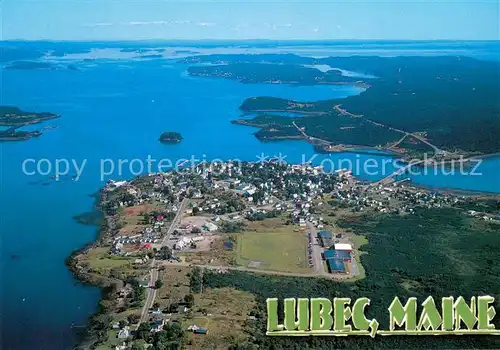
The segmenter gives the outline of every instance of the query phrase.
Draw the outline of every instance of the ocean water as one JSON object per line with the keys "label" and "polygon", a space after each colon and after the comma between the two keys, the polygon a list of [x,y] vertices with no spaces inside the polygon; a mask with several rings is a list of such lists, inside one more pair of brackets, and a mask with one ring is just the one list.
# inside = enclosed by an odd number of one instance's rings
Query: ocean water
{"label": "ocean water", "polygon": [[[100,188],[107,179],[128,179],[141,171],[146,171],[148,155],[153,160],[151,170],[156,172],[159,160],[164,159],[174,163],[180,159],[236,159],[254,161],[279,155],[286,162],[311,161],[328,169],[352,166],[355,174],[366,180],[378,180],[383,174],[372,174],[361,166],[370,158],[379,165],[385,164],[387,174],[395,169],[394,159],[384,154],[373,155],[350,153],[315,155],[312,146],[302,141],[260,142],[252,135],[255,129],[229,123],[240,116],[239,105],[246,98],[256,96],[273,96],[306,101],[345,97],[362,92],[352,87],[334,86],[298,87],[259,84],[251,85],[223,79],[192,78],[186,75],[186,66],[158,60],[108,59],[103,57],[89,63],[75,62],[81,70],[3,70],[1,104],[18,106],[26,110],[55,112],[63,117],[48,122],[43,125],[59,125],[57,129],[47,131],[38,139],[0,144],[1,167],[1,286],[2,349],[70,349],[76,342],[76,327],[84,325],[88,317],[95,311],[100,294],[97,288],[82,285],[74,280],[63,261],[74,250],[93,240],[96,233],[96,228],[78,225],[71,217],[91,209],[92,199],[88,196]],[[500,164],[499,158],[485,159],[478,170],[484,173],[479,177],[432,175],[413,176],[414,182],[431,186],[500,192],[500,185],[497,180]],[[58,182],[53,180],[56,162],[62,168],[64,158],[70,162],[69,176],[76,175],[75,163],[83,170],[77,182],[64,177]],[[180,144],[164,145],[157,141],[163,131],[179,131],[185,139]],[[23,168],[29,173],[36,170],[36,161],[45,175],[26,175]]]}

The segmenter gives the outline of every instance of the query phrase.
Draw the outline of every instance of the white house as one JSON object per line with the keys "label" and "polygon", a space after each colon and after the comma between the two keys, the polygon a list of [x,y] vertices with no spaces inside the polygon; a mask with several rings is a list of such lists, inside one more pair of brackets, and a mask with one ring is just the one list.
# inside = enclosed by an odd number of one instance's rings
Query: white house
{"label": "white house", "polygon": [[120,339],[125,339],[129,337],[130,335],[130,333],[128,327],[125,327],[119,331],[117,337]]}

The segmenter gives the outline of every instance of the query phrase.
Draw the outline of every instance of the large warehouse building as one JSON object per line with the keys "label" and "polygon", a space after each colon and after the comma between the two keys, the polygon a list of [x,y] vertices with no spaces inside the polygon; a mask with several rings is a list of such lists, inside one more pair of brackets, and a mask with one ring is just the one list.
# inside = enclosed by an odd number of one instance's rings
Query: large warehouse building
{"label": "large warehouse building", "polygon": [[325,250],[323,253],[323,257],[327,264],[328,269],[330,273],[347,273],[345,264],[351,262],[351,250],[339,250],[333,249],[331,250]]}

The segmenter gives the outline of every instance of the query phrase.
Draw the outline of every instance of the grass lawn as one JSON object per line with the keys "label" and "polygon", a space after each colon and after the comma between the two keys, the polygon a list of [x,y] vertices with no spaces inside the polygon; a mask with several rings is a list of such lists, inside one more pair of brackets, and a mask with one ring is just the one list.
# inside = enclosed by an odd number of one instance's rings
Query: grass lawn
{"label": "grass lawn", "polygon": [[366,237],[362,235],[354,234],[353,234],[349,237],[352,242],[355,249],[359,249],[362,245],[367,244],[368,244],[368,241]]}
{"label": "grass lawn", "polygon": [[247,267],[251,261],[261,261],[260,266],[255,268],[260,269],[288,272],[311,272],[307,260],[307,239],[305,234],[300,232],[294,232],[293,227],[279,227],[271,231],[259,232],[247,232],[237,235],[237,256],[236,261],[238,265]]}
{"label": "grass lawn", "polygon": [[105,247],[99,247],[94,249],[93,249],[87,254],[87,258],[89,263],[93,269],[108,269],[125,266],[131,264],[134,258],[128,258],[116,256],[112,256],[108,254],[109,249]]}
{"label": "grass lawn", "polygon": [[115,347],[123,342],[124,341],[117,338],[118,332],[117,330],[108,330],[107,333],[108,339],[106,343],[102,344],[95,349],[98,350],[108,350],[115,349]]}

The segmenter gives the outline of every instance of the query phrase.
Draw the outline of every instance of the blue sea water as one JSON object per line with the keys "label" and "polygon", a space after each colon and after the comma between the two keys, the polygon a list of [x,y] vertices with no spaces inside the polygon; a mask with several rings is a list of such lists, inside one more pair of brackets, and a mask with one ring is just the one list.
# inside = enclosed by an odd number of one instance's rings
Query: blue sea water
{"label": "blue sea water", "polygon": [[[71,217],[91,209],[92,201],[89,195],[97,191],[107,179],[127,179],[140,170],[141,162],[145,167],[148,154],[154,159],[153,172],[160,159],[168,159],[174,162],[179,159],[236,159],[256,161],[263,157],[282,156],[286,162],[311,162],[337,168],[351,164],[359,177],[366,180],[378,180],[381,174],[371,175],[359,165],[372,158],[379,164],[386,163],[386,174],[394,170],[393,158],[384,154],[375,155],[348,153],[329,155],[315,155],[311,145],[301,141],[271,142],[261,143],[252,134],[256,129],[229,123],[240,116],[239,105],[246,98],[256,96],[273,96],[306,101],[345,97],[361,92],[351,87],[293,87],[280,85],[242,84],[232,80],[195,78],[186,75],[186,66],[174,63],[166,65],[158,60],[121,60],[99,59],[89,64],[80,64],[81,70],[3,70],[1,104],[18,106],[26,110],[55,112],[63,116],[44,125],[59,125],[57,129],[47,131],[39,138],[23,142],[2,143],[0,147],[1,163],[1,286],[2,349],[71,349],[76,340],[76,329],[72,325],[81,326],[96,309],[100,294],[98,289],[77,283],[64,264],[64,259],[74,250],[93,240],[96,229],[77,224]],[[485,159],[478,171],[484,172],[481,177],[432,175],[413,176],[414,182],[431,186],[500,192],[500,184],[497,180],[500,164],[499,158]],[[28,159],[39,160],[46,159],[54,165],[57,159],[68,159],[80,165],[85,162],[81,177],[76,181],[65,179],[57,182],[50,178],[54,169],[45,176],[23,174],[23,162]],[[163,145],[158,142],[159,135],[166,130],[180,132],[185,139],[178,145]],[[109,174],[101,178],[100,173],[104,164]],[[31,161],[26,170],[30,172],[36,169]],[[112,160],[115,165],[113,170],[109,165]]]}

